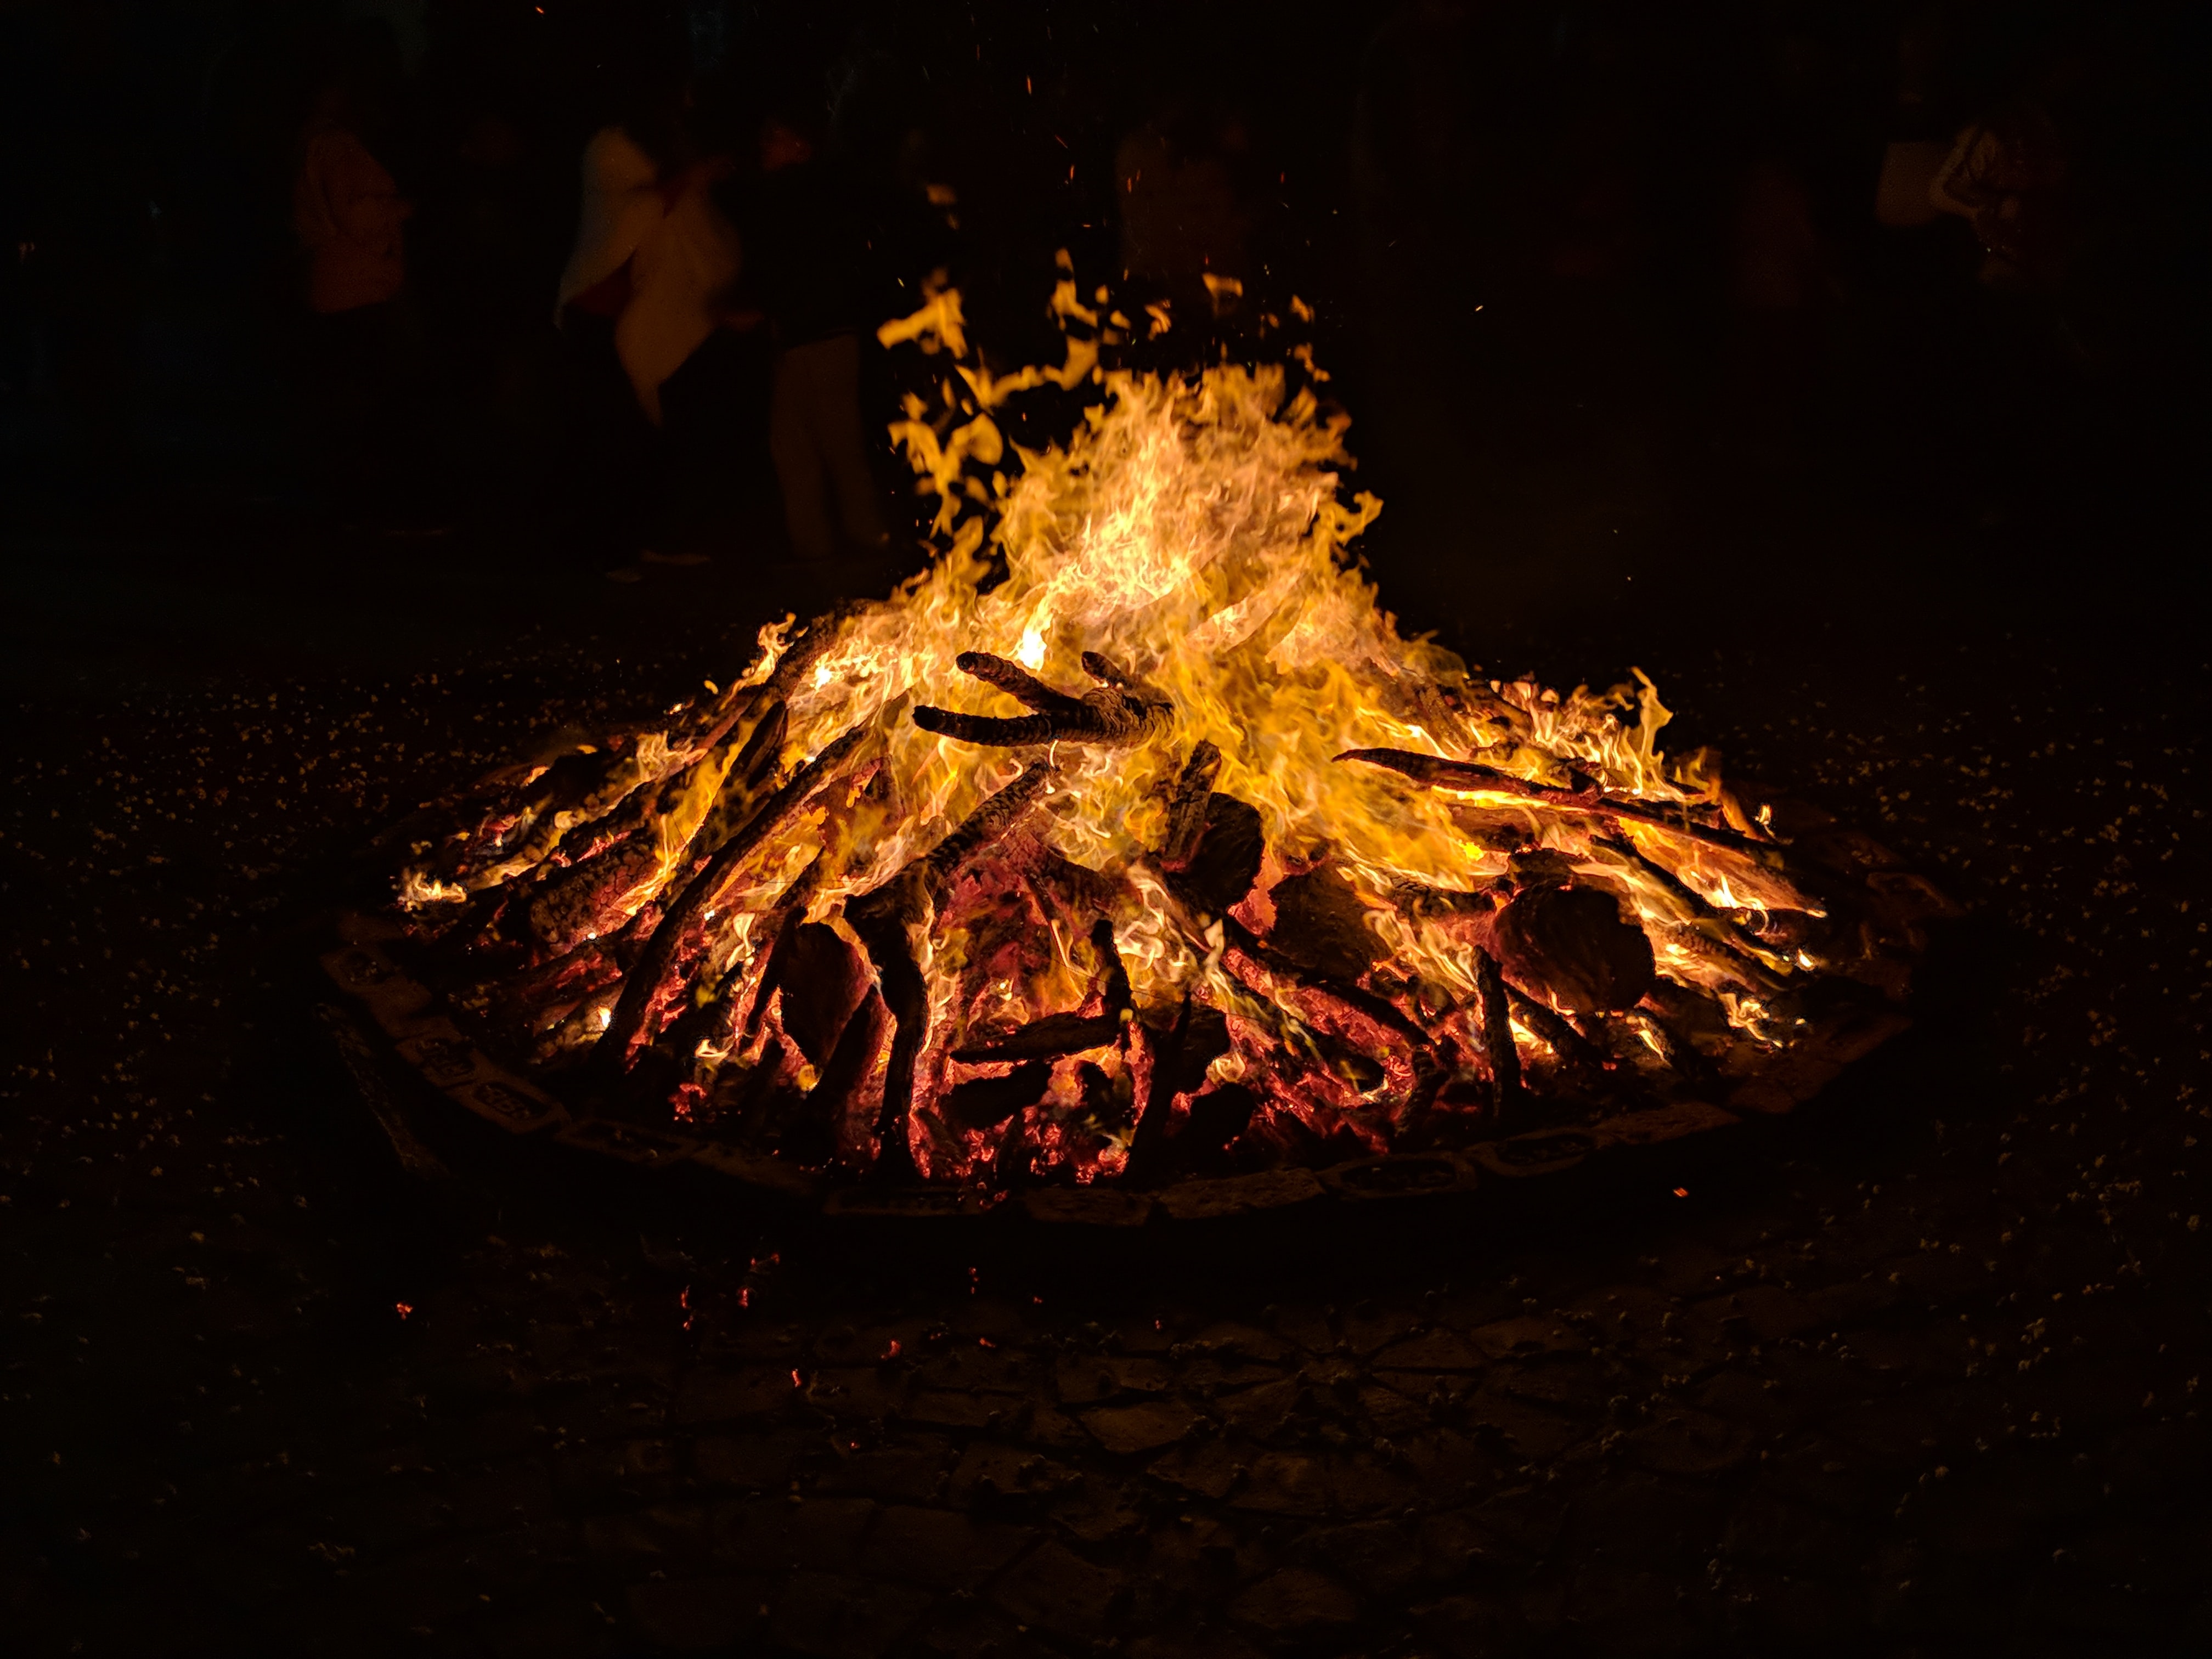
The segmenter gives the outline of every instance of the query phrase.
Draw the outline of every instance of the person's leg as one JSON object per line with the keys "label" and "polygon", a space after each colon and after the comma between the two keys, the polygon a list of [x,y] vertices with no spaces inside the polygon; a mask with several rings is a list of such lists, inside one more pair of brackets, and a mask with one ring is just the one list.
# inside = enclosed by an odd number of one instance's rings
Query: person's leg
{"label": "person's leg", "polygon": [[776,364],[770,412],[770,448],[782,489],[787,526],[795,555],[805,560],[826,560],[834,556],[836,544],[826,503],[827,477],[810,416],[814,398],[810,381],[817,367],[809,356],[814,347],[799,347],[782,353]]}
{"label": "person's leg", "polygon": [[873,477],[866,459],[859,404],[860,347],[857,335],[842,335],[801,349],[813,356],[813,372],[810,378],[809,425],[834,490],[840,522],[848,538],[860,548],[872,551],[888,542]]}

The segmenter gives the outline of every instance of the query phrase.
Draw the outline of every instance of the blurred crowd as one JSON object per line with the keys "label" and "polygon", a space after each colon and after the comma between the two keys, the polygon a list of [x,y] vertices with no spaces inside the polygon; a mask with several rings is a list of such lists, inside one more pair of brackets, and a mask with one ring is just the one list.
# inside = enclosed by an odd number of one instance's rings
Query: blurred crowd
{"label": "blurred crowd", "polygon": [[1274,5],[747,3],[745,0],[76,0],[0,9],[0,84],[9,125],[0,180],[0,415],[11,465],[118,480],[162,460],[210,472],[279,453],[282,485],[348,522],[425,535],[489,504],[622,581],[741,545],[821,561],[911,542],[909,498],[879,437],[896,393],[873,330],[946,271],[1000,365],[1058,357],[1044,309],[1056,252],[1177,319],[1194,360],[1301,301],[1352,406],[1431,434],[1510,464],[1560,386],[1690,432],[1719,464],[1791,476],[1824,456],[1960,489],[1987,511],[2083,433],[2069,411],[2143,399],[2201,360],[2203,25],[2182,9],[2131,3],[1634,4],[1624,0],[1408,0],[1366,15]]}

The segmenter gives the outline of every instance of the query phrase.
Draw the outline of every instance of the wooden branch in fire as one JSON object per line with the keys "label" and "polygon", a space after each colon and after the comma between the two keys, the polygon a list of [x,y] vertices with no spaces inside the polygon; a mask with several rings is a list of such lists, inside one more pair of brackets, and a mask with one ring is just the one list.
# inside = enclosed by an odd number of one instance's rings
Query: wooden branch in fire
{"label": "wooden branch in fire", "polygon": [[1686,811],[1678,817],[1651,803],[1603,794],[1595,785],[1586,790],[1570,790],[1534,783],[1485,765],[1394,749],[1358,749],[1340,753],[1334,759],[1358,761],[1389,769],[1427,787],[1502,793],[1565,810],[1646,823],[1667,832],[1771,862],[1778,855],[1772,843],[1689,821]]}
{"label": "wooden branch in fire", "polygon": [[916,1176],[907,1129],[913,1109],[914,1072],[927,1038],[929,1000],[913,945],[915,931],[931,926],[939,902],[963,860],[1001,838],[1018,822],[1053,775],[1053,768],[1040,762],[978,805],[937,848],[909,863],[878,888],[848,903],[845,912],[877,972],[881,997],[895,1024],[883,1098],[875,1129],[878,1149],[872,1173],[879,1180],[896,1182]]}
{"label": "wooden branch in fire", "polygon": [[1125,672],[1097,653],[1086,653],[1082,659],[1085,671],[1102,682],[1100,687],[1075,697],[1047,685],[1013,661],[986,653],[967,652],[955,659],[960,670],[1014,697],[1034,713],[1012,718],[972,715],[924,705],[913,710],[912,719],[921,729],[960,741],[1000,747],[1023,747],[1065,741],[1124,748],[1143,740],[1166,720],[1170,708],[1165,700],[1140,688]]}
{"label": "wooden branch in fire", "polygon": [[651,1005],[686,934],[715,901],[740,862],[827,786],[869,734],[865,724],[851,729],[829,744],[761,807],[742,830],[723,844],[690,881],[675,903],[667,908],[639,960],[630,972],[608,1026],[592,1051],[594,1064],[623,1066]]}

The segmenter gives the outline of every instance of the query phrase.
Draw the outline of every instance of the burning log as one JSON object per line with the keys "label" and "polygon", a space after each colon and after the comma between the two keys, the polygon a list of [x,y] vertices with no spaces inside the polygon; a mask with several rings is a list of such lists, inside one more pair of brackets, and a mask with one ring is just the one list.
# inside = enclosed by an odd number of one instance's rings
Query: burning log
{"label": "burning log", "polygon": [[1042,1017],[991,1042],[953,1049],[951,1058],[963,1064],[991,1064],[1056,1058],[1109,1045],[1120,1037],[1123,1016],[1118,1012],[1098,1015],[1054,1014]]}
{"label": "burning log", "polygon": [[1158,855],[1162,869],[1179,873],[1188,870],[1199,850],[1206,830],[1212,786],[1222,765],[1222,754],[1212,743],[1201,740],[1192,750],[1179,775],[1168,804],[1169,828]]}
{"label": "burning log", "polygon": [[1042,684],[1014,662],[987,653],[963,652],[956,659],[957,667],[1016,698],[1036,713],[1011,719],[970,715],[926,706],[913,710],[913,720],[921,729],[965,742],[1005,747],[1028,746],[1064,741],[1123,748],[1140,742],[1164,722],[1170,710],[1164,701],[1136,692],[1109,663],[1093,653],[1085,654],[1084,667],[1103,682],[1100,689],[1073,697]]}
{"label": "burning log", "polygon": [[728,880],[743,860],[824,787],[869,735],[866,727],[856,726],[828,745],[755,813],[746,826],[716,851],[666,912],[628,980],[623,996],[593,1054],[617,1065],[624,1065],[688,932],[720,898]]}
{"label": "burning log", "polygon": [[818,1066],[826,1065],[847,1024],[869,991],[866,966],[860,954],[843,937],[827,926],[801,921],[793,927],[775,981],[781,995],[780,1024],[809,1060]]}
{"label": "burning log", "polygon": [[1346,984],[1356,982],[1384,952],[1382,942],[1368,925],[1369,908],[1341,872],[1325,866],[1279,881],[1271,891],[1276,918],[1267,939],[1273,951],[1321,978]]}
{"label": "burning log", "polygon": [[[1755,969],[1766,969],[1777,960],[1770,948],[1747,934],[1742,927],[1722,914],[1667,869],[1644,855],[1626,839],[1598,838],[1593,841],[1594,848],[1610,854],[1644,873],[1678,903],[1684,921]],[[1778,988],[1779,982],[1768,975],[1768,988]]]}
{"label": "burning log", "polygon": [[877,1146],[872,1169],[879,1177],[895,1183],[916,1176],[908,1137],[915,1069],[927,1032],[928,993],[914,948],[914,933],[928,927],[932,910],[921,866],[913,864],[847,911],[877,973],[878,994],[892,1020],[893,1031],[880,1109],[872,1130]]}
{"label": "burning log", "polygon": [[1054,776],[1055,769],[1048,763],[1030,764],[1014,781],[981,803],[924,861],[924,879],[933,903],[939,902],[945,890],[963,862],[997,841],[1016,824]]}
{"label": "burning log", "polygon": [[1543,886],[1522,891],[1497,915],[1492,932],[1499,966],[1508,979],[1560,1012],[1587,1013],[1633,1007],[1651,984],[1656,969],[1652,945],[1642,928],[1622,920],[1616,899],[1601,890],[1587,886]]}
{"label": "burning log", "polygon": [[915,950],[914,935],[932,925],[937,903],[963,861],[1003,836],[1018,822],[1053,775],[1048,763],[1030,765],[1012,782],[984,800],[933,852],[908,865],[883,885],[848,907],[847,914],[876,969],[882,999],[890,1013],[895,1030],[875,1133],[878,1146],[874,1173],[887,1181],[910,1178],[915,1174],[907,1128],[912,1116],[914,1072],[927,1034],[928,996]]}
{"label": "burning log", "polygon": [[1252,890],[1266,858],[1262,816],[1250,804],[1216,791],[1201,795],[1200,821],[1194,846],[1181,869],[1166,869],[1166,884],[1176,897],[1202,915],[1221,915],[1243,901]]}
{"label": "burning log", "polygon": [[1615,1063],[1599,1046],[1590,1041],[1568,1020],[1540,1001],[1508,985],[1507,989],[1510,1016],[1549,1047],[1562,1063],[1591,1079],[1612,1069]]}
{"label": "burning log", "polygon": [[1705,1075],[1711,1070],[1697,1050],[1647,999],[1647,1006],[1640,1006],[1626,1016],[1668,1067],[1685,1078],[1696,1079]]}
{"label": "burning log", "polygon": [[1474,952],[1482,1042],[1492,1083],[1492,1108],[1498,1127],[1509,1127],[1520,1115],[1524,1094],[1517,1049],[1511,1032],[1508,996],[1498,961],[1487,951],[1479,948]]}
{"label": "burning log", "polygon": [[939,1109],[947,1122],[958,1128],[979,1130],[995,1127],[1042,1099],[1050,1077],[1051,1066],[1042,1059],[1018,1065],[1006,1075],[975,1079],[953,1086],[940,1098]]}
{"label": "burning log", "polygon": [[1427,787],[1504,793],[1566,811],[1648,823],[1668,833],[1770,860],[1776,855],[1772,845],[1738,833],[1692,823],[1686,813],[1674,817],[1660,807],[1641,800],[1604,794],[1594,782],[1581,789],[1565,789],[1531,782],[1485,765],[1394,749],[1359,749],[1341,752],[1335,759],[1361,761],[1396,771]]}

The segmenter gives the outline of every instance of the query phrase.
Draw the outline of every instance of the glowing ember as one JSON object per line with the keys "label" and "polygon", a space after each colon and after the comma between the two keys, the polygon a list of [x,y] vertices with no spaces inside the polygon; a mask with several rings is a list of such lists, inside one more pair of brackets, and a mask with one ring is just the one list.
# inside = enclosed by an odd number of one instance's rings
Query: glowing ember
{"label": "glowing ember", "polygon": [[[1099,366],[1132,332],[1120,313],[1081,305],[1071,278],[1054,298],[1070,345],[1063,367],[995,379],[969,361],[955,291],[884,331],[951,370],[894,430],[938,508],[939,559],[885,601],[763,632],[751,671],[659,724],[495,776],[459,801],[398,884],[420,964],[486,1042],[605,1115],[653,1118],[797,1164],[1005,1188],[1039,1181],[1133,1181],[1431,1149],[1687,1099],[1770,1105],[1809,1091],[1852,1014],[1899,994],[1913,939],[1879,890],[1880,848],[1834,830],[1794,845],[1723,786],[1713,757],[1662,751],[1668,714],[1649,678],[1599,693],[1485,678],[1428,641],[1401,639],[1346,550],[1381,504],[1340,494],[1344,426],[1279,366],[1166,378]],[[1006,441],[992,411],[1033,386],[1099,391],[1068,443],[1034,453]]]}

